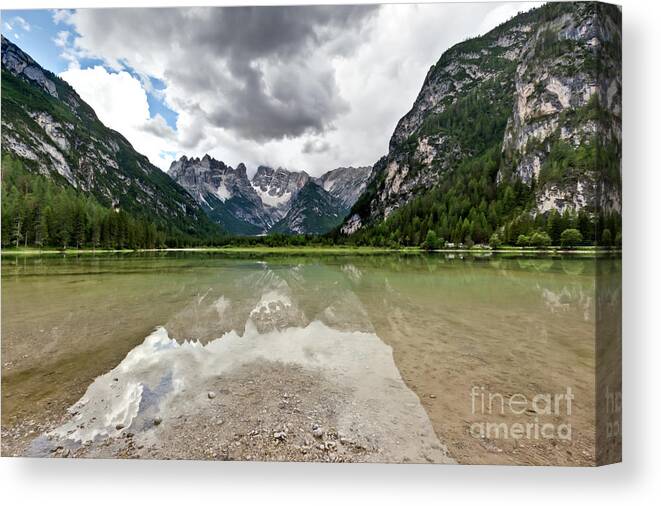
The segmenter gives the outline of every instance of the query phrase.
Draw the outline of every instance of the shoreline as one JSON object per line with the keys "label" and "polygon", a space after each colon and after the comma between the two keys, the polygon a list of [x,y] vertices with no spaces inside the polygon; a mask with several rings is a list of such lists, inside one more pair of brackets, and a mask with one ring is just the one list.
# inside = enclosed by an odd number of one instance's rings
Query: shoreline
{"label": "shoreline", "polygon": [[294,246],[272,247],[261,246],[251,247],[195,247],[173,248],[131,249],[68,249],[64,250],[31,248],[5,249],[0,250],[0,256],[29,256],[52,255],[65,255],[70,256],[104,254],[160,253],[177,252],[188,252],[241,254],[245,253],[262,254],[341,254],[358,255],[381,254],[422,254],[451,253],[485,256],[493,254],[576,255],[593,255],[622,254],[622,248],[610,249],[594,247],[587,247],[572,249],[551,248],[545,249],[517,248],[517,247],[493,249],[480,248],[474,249],[445,248],[430,250],[410,247],[397,249],[371,247],[319,246]]}

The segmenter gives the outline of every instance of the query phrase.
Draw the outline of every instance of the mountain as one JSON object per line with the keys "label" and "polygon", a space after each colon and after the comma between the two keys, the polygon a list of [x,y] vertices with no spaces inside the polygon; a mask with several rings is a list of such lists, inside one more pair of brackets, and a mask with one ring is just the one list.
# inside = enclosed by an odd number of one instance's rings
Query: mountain
{"label": "mountain", "polygon": [[134,217],[147,220],[171,235],[187,235],[206,237],[219,231],[191,196],[144,156],[134,150],[130,143],[120,134],[102,124],[91,107],[85,103],[70,85],[42,67],[18,47],[2,36],[2,144],[3,166],[5,159],[15,161],[32,176],[41,178],[58,188],[75,190],[76,195],[92,198],[104,208],[123,211]]}
{"label": "mountain", "polygon": [[252,179],[251,183],[262,202],[271,222],[275,223],[287,213],[300,190],[310,181],[310,177],[305,171],[297,172],[292,172],[282,168],[274,169],[270,167],[263,166],[259,166],[255,174]]}
{"label": "mountain", "polygon": [[[201,205],[211,219],[220,224],[230,233],[241,235],[255,235],[273,232],[293,234],[319,234],[327,232],[341,223],[366,183],[370,168],[342,168],[327,172],[319,178],[312,178],[304,171],[298,172],[264,166],[259,166],[251,180],[247,177],[245,165],[241,164],[235,169],[206,155],[201,159],[183,157],[172,163],[168,173],[178,183]],[[329,212],[328,216],[318,215],[322,212]]]}
{"label": "mountain", "polygon": [[614,238],[620,227],[621,187],[621,10],[604,3],[551,3],[517,16],[481,37],[465,41],[447,50],[429,71],[410,111],[398,123],[391,138],[388,153],[376,163],[368,185],[340,229],[342,233],[372,243],[395,242],[418,245],[430,231],[451,242],[486,242],[495,231],[510,243],[520,235],[551,228],[556,236],[562,227],[579,227],[585,237],[599,240],[605,227]]}
{"label": "mountain", "polygon": [[350,209],[352,205],[356,202],[364,190],[372,170],[372,167],[341,167],[327,172],[320,177],[315,179],[315,182],[322,187],[334,197],[339,200],[346,209]]}
{"label": "mountain", "polygon": [[310,179],[306,184],[300,189],[284,217],[274,225],[270,231],[287,234],[322,234],[340,225],[347,212],[348,208],[343,205],[342,201],[338,199]]}
{"label": "mountain", "polygon": [[213,221],[222,224],[224,229],[233,234],[245,234],[252,235],[261,233],[268,229],[271,223],[266,214],[261,200],[248,180],[245,166],[241,164],[235,169],[206,155],[201,159],[183,157],[172,163],[168,174],[191,195]]}

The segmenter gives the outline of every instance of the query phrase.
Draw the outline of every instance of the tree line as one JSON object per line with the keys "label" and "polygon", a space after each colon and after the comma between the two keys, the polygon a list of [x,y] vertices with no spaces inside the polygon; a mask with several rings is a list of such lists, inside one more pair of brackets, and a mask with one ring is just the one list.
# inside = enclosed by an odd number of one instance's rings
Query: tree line
{"label": "tree line", "polygon": [[495,175],[499,166],[499,151],[494,147],[481,156],[461,162],[461,167],[446,181],[393,213],[387,220],[359,231],[351,236],[342,236],[337,230],[325,235],[296,235],[274,234],[257,237],[218,235],[201,238],[191,237],[177,230],[164,228],[147,219],[134,216],[120,209],[110,209],[101,205],[92,197],[25,170],[20,161],[7,156],[2,157],[2,247],[133,249],[196,246],[328,246],[337,245],[387,247],[394,248],[414,246],[435,249],[451,244],[469,247],[479,244],[543,247],[554,245],[568,247],[583,245],[617,246],[621,244],[621,216],[617,213],[594,215],[585,211],[552,211],[546,215],[530,213],[535,185],[529,186],[518,180],[496,184]]}
{"label": "tree line", "polygon": [[180,237],[169,237],[167,231],[159,228],[151,221],[133,216],[122,210],[103,207],[91,196],[82,194],[74,189],[61,186],[44,177],[28,172],[19,161],[7,156],[2,156],[2,203],[1,207],[2,217],[1,241],[3,247],[16,247],[93,248],[116,249],[159,248],[178,241]]}

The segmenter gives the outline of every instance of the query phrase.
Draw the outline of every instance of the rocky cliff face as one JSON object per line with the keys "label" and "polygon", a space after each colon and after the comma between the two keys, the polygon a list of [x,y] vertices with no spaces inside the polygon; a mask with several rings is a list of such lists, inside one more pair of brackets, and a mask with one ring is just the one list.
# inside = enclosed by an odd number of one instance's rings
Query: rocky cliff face
{"label": "rocky cliff face", "polygon": [[372,170],[372,167],[367,166],[365,167],[341,167],[327,172],[320,177],[315,179],[315,182],[334,197],[339,200],[344,208],[349,209],[358,199],[364,190]]}
{"label": "rocky cliff face", "polygon": [[32,58],[2,36],[2,67],[7,70],[13,75],[22,77],[40,87],[47,93],[55,98],[59,98],[55,84],[52,80],[47,77],[45,72]]}
{"label": "rocky cliff face", "polygon": [[[467,164],[496,146],[502,154],[497,170],[489,175],[495,186],[519,181],[532,188],[535,204],[529,212],[533,215],[555,209],[587,210],[594,212],[605,209],[620,210],[620,167],[612,168],[620,148],[621,108],[620,15],[616,7],[595,3],[559,3],[547,5],[517,16],[483,36],[460,43],[445,52],[428,73],[413,107],[398,123],[390,141],[388,154],[376,163],[367,188],[352,210],[341,230],[349,235],[367,225],[378,223],[432,188],[446,187],[460,195],[468,190],[458,187],[459,171],[466,170]],[[605,153],[610,168],[602,170],[596,158],[582,168],[576,159],[580,150]]]}
{"label": "rocky cliff face", "polygon": [[251,183],[255,191],[261,200],[272,224],[280,220],[288,211],[299,192],[305,185],[310,180],[310,176],[304,171],[298,172],[289,171],[282,168],[273,169],[273,168],[260,165],[252,179]]}
{"label": "rocky cliff face", "polygon": [[[284,169],[259,166],[252,179],[248,178],[245,166],[241,164],[235,169],[206,155],[201,159],[183,157],[172,164],[169,170],[170,176],[191,194],[213,220],[223,225],[229,232],[237,234],[259,234],[271,232],[302,234],[324,233],[340,223],[364,186],[368,169],[340,169],[324,174],[321,178],[313,179],[305,172],[295,172]],[[324,190],[324,184],[330,187],[330,191]]]}
{"label": "rocky cliff face", "polygon": [[288,234],[322,234],[338,226],[346,215],[347,208],[343,206],[342,202],[334,197],[320,186],[309,180],[298,193],[284,217],[274,225],[271,231]]}
{"label": "rocky cliff face", "polygon": [[136,152],[128,141],[118,133],[104,126],[93,111],[66,82],[39,66],[32,58],[2,36],[2,153],[21,160],[28,170],[93,196],[104,206],[124,210],[136,216],[143,216],[164,226],[179,228],[181,232],[192,233],[215,228],[189,194],[176,184],[144,156]]}
{"label": "rocky cliff face", "polygon": [[264,232],[271,226],[272,222],[261,200],[250,183],[246,171],[245,165],[239,164],[235,169],[206,155],[201,159],[184,157],[172,163],[168,173],[172,178],[191,194],[213,220],[223,225],[228,232],[240,234],[244,233],[255,234]]}
{"label": "rocky cliff face", "polygon": [[[589,144],[596,139],[616,145],[621,144],[621,63],[620,59],[621,27],[611,16],[605,15],[597,5],[586,4],[539,24],[521,51],[521,60],[514,75],[515,97],[513,112],[508,122],[503,141],[503,151],[514,175],[529,184],[534,180],[541,183],[536,199],[537,211],[592,208],[621,210],[619,184],[609,184],[607,188],[603,187],[603,174],[585,169],[572,178],[549,177],[541,171],[554,149],[561,145],[575,149]],[[498,175],[506,176],[506,170]]]}

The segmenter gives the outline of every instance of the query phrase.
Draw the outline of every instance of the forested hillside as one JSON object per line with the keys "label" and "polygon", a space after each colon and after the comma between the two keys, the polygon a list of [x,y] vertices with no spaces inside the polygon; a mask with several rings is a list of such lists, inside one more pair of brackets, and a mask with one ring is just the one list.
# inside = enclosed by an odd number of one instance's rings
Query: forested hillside
{"label": "forested hillside", "polygon": [[[16,247],[36,246],[42,248],[94,248],[121,249],[154,248],[200,244],[202,240],[181,234],[172,229],[160,228],[152,220],[137,218],[122,209],[110,209],[99,204],[94,197],[55,183],[46,177],[32,174],[24,168],[22,162],[3,155],[2,162],[2,245]],[[203,242],[211,242],[220,238],[210,237]]]}
{"label": "forested hillside", "polygon": [[575,243],[610,245],[621,241],[621,13],[617,7],[598,3],[553,3],[517,16],[483,36],[457,44],[442,55],[438,63],[431,68],[411,111],[400,120],[390,141],[389,153],[376,163],[370,183],[335,237],[348,243],[392,246],[487,243],[529,245],[562,244],[562,231],[570,230]]}

